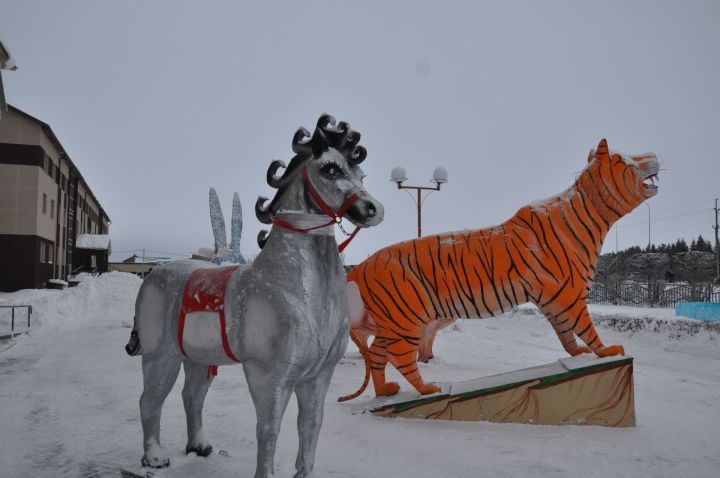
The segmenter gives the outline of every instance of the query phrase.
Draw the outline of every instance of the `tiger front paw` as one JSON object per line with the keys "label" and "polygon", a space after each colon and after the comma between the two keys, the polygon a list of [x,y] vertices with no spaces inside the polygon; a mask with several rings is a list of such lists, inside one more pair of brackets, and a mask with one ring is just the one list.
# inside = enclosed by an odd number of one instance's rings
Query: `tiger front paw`
{"label": "tiger front paw", "polygon": [[428,383],[423,383],[416,387],[419,392],[423,395],[427,395],[439,392],[441,390],[438,386]]}
{"label": "tiger front paw", "polygon": [[600,357],[604,357],[620,355],[625,355],[624,347],[621,345],[609,345],[611,346],[602,347],[596,350],[595,349],[595,354]]}
{"label": "tiger front paw", "polygon": [[397,394],[400,388],[399,384],[396,382],[389,382],[379,385],[375,385],[376,396],[391,396]]}
{"label": "tiger front paw", "polygon": [[577,346],[573,348],[571,348],[566,350],[568,354],[569,354],[574,357],[575,356],[585,353],[590,353],[592,352],[590,348],[585,346]]}

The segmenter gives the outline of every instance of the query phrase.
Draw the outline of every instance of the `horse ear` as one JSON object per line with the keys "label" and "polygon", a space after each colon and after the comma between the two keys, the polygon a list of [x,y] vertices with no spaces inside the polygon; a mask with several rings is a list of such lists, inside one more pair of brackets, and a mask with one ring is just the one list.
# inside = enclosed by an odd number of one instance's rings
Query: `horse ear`
{"label": "horse ear", "polygon": [[315,131],[312,141],[312,151],[315,158],[319,157],[329,149],[329,142],[326,135],[324,133],[319,127]]}
{"label": "horse ear", "polygon": [[604,160],[609,159],[609,150],[606,139],[604,138],[603,138],[598,145],[595,156],[600,160]]}
{"label": "horse ear", "polygon": [[591,148],[588,154],[588,163],[590,163],[595,157],[596,150],[593,148]]}

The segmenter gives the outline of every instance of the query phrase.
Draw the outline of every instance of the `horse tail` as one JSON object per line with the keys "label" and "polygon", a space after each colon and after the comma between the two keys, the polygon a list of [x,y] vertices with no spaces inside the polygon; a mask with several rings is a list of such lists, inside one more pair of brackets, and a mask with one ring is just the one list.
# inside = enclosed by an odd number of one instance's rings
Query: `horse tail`
{"label": "horse tail", "polygon": [[134,323],[133,328],[131,332],[129,342],[126,344],[125,349],[126,353],[130,356],[142,355],[142,346],[141,346],[134,318]]}
{"label": "horse tail", "polygon": [[[342,402],[354,399],[363,393],[369,384],[370,376],[370,362],[368,349],[366,341],[361,340],[356,331],[350,330],[350,337],[355,344],[357,345],[364,360],[365,366],[365,378],[360,388],[355,392],[349,395],[343,396],[337,399],[338,402]],[[367,340],[367,336],[365,336],[365,340]]]}

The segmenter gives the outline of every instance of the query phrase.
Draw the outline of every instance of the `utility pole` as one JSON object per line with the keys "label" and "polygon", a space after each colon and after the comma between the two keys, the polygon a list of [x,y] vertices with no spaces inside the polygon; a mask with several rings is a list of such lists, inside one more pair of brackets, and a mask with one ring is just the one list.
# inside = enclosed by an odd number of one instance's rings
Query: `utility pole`
{"label": "utility pole", "polygon": [[719,231],[718,218],[719,209],[718,208],[718,197],[715,200],[715,209],[714,207],[715,215],[715,224],[714,228],[715,232],[715,245],[716,267],[716,281],[720,283],[720,251],[718,231]]}
{"label": "utility pole", "polygon": [[651,219],[650,208],[647,202],[643,203],[647,206],[648,210],[648,241],[647,252],[650,252],[651,244]]}

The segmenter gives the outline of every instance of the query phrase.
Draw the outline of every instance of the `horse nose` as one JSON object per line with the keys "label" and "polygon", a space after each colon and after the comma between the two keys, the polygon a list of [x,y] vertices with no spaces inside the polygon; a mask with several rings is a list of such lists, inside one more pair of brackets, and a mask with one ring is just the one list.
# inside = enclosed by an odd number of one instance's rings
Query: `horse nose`
{"label": "horse nose", "polygon": [[366,209],[367,215],[368,217],[372,217],[376,216],[377,212],[375,205],[372,203],[368,203]]}

